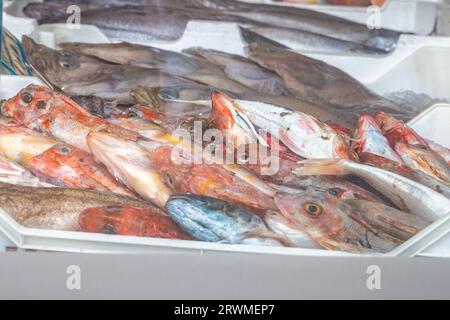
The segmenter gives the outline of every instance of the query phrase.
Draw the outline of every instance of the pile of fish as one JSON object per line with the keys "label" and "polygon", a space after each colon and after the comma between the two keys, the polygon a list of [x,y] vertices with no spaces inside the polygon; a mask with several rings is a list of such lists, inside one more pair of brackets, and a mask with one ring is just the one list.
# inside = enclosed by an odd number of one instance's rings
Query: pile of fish
{"label": "pile of fish", "polygon": [[[421,137],[401,121],[386,113],[361,114],[354,134],[343,128],[328,125],[309,114],[259,102],[232,98],[215,90],[211,95],[212,110],[207,118],[200,115],[176,116],[161,112],[150,105],[136,105],[118,114],[113,114],[103,119],[89,112],[67,96],[46,87],[30,85],[2,104],[2,118],[0,129],[1,174],[0,193],[2,209],[25,227],[187,240],[341,250],[356,253],[388,252],[449,212],[450,181],[449,150]],[[196,133],[196,122],[230,135],[231,141],[225,148],[239,149],[243,144],[261,146],[278,151],[271,160],[279,163],[278,171],[265,175],[268,164],[260,159],[253,163],[244,159],[235,163],[221,163],[204,151],[214,144],[217,156],[222,145],[216,141],[199,145],[187,143],[176,135],[177,128]],[[190,151],[202,161],[178,162],[186,156],[173,157],[180,152]],[[267,129],[268,134],[263,134],[257,128]]]}
{"label": "pile of fish", "polygon": [[312,37],[310,42],[344,50],[372,52],[393,50],[397,35],[385,30],[369,30],[356,24],[305,10],[221,0],[169,1],[85,0],[57,1],[47,0],[42,3],[27,5],[25,12],[43,22],[58,22],[65,18],[65,7],[70,2],[83,8],[83,18],[120,38],[141,39],[176,39],[190,19],[236,21],[242,24],[241,33],[248,44],[245,57],[202,48],[189,48],[180,53],[126,42],[105,44],[63,43],[55,51],[24,36],[23,41],[27,62],[48,87],[31,85],[1,104],[0,135],[0,207],[25,227],[172,239],[337,250],[355,253],[387,253],[435,221],[450,213],[450,150],[420,136],[404,123],[422,111],[403,106],[374,93],[343,71],[297,52],[270,39],[285,31],[286,36]]}
{"label": "pile of fish", "polygon": [[399,36],[397,32],[383,29],[371,30],[364,25],[333,16],[306,9],[245,2],[234,0],[134,0],[44,0],[44,2],[30,3],[24,7],[23,11],[26,16],[37,19],[40,24],[53,23],[65,23],[71,14],[67,7],[77,5],[81,11],[81,23],[96,25],[109,37],[120,40],[145,43],[156,40],[172,41],[181,38],[189,22],[195,20],[233,22],[250,28],[248,35],[253,38],[261,36],[281,43],[293,49],[329,53],[386,54],[395,49]]}

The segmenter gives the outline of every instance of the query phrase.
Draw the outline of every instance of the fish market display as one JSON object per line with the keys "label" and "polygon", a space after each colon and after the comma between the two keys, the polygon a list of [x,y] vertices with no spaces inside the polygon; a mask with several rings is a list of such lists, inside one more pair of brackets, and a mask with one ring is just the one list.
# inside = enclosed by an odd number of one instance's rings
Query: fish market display
{"label": "fish market display", "polygon": [[181,230],[179,226],[160,210],[155,208],[138,208],[125,205],[109,205],[111,206],[95,207],[89,208],[85,210],[79,215],[78,220],[81,230],[87,232],[146,237],[150,237],[172,239],[189,240],[190,238],[186,233]]}

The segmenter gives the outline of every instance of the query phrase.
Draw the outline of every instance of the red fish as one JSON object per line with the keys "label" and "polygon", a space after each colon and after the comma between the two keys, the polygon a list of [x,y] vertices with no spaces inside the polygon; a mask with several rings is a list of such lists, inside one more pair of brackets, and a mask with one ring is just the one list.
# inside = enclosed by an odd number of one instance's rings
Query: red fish
{"label": "red fish", "polygon": [[402,120],[399,120],[392,116],[386,113],[379,112],[375,114],[375,119],[380,129],[383,134],[388,140],[391,147],[394,148],[397,142],[402,142],[407,144],[418,145],[422,145],[428,147],[427,141],[418,134],[412,129],[405,124]]}
{"label": "red fish", "polygon": [[137,208],[126,206],[116,206],[111,206],[91,208],[84,210],[80,215],[78,220],[82,231],[94,233],[100,233],[122,235],[132,236],[187,240],[192,238],[188,235],[167,215],[162,210],[155,208]]}
{"label": "red fish", "polygon": [[129,190],[112,177],[103,165],[95,162],[93,156],[86,152],[75,147],[65,144],[58,144],[39,155],[31,159],[28,165],[29,170],[31,171],[42,180],[60,186],[84,189],[91,189],[101,191],[109,191],[126,196],[135,197],[134,193]]}
{"label": "red fish", "polygon": [[250,176],[245,181],[237,176],[239,172],[235,173],[228,170],[222,166],[213,164],[209,165],[205,164],[179,163],[173,160],[172,155],[173,147],[169,146],[161,146],[150,152],[150,160],[152,164],[175,194],[190,193],[218,198],[219,199],[241,205],[255,211],[262,212],[271,209],[277,209],[272,198],[264,193],[248,182],[253,180]]}
{"label": "red fish", "polygon": [[6,115],[11,116],[19,124],[55,137],[67,143],[89,152],[86,142],[86,136],[92,131],[102,129],[116,134],[127,139],[133,140],[137,140],[139,135],[135,132],[120,127],[109,123],[102,119],[92,115],[72,100],[69,98],[50,89],[40,86],[30,85],[22,90],[14,97],[5,102],[2,112]]}

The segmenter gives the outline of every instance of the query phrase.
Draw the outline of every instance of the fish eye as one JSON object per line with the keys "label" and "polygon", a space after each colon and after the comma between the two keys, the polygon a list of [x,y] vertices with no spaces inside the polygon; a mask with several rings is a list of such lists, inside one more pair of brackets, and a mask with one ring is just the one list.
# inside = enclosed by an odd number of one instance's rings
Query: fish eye
{"label": "fish eye", "polygon": [[328,193],[331,195],[338,197],[339,196],[343,193],[343,190],[339,188],[335,187],[336,188],[332,188],[328,189]]}
{"label": "fish eye", "polygon": [[37,108],[41,110],[46,108],[47,104],[44,100],[39,100],[36,104]]}
{"label": "fish eye", "polygon": [[242,163],[247,163],[249,159],[249,155],[246,153],[243,154],[239,156],[241,157],[239,158]]}
{"label": "fish eye", "polygon": [[76,64],[70,61],[66,60],[61,60],[60,63],[61,66],[66,69],[70,69],[76,66]]}
{"label": "fish eye", "polygon": [[312,216],[316,217],[320,216],[323,210],[322,211],[322,207],[314,203],[307,203],[303,205],[306,212]]}
{"label": "fish eye", "polygon": [[162,89],[159,93],[159,97],[164,100],[171,100],[178,99],[179,97],[178,93],[176,90],[172,89]]}
{"label": "fish eye", "polygon": [[61,153],[62,153],[66,154],[70,152],[70,148],[65,146],[60,149]]}
{"label": "fish eye", "polygon": [[31,94],[27,92],[26,92],[24,93],[23,93],[21,97],[22,101],[26,103],[30,103],[33,99],[33,98],[32,94]]}
{"label": "fish eye", "polygon": [[128,118],[138,118],[139,116],[136,112],[132,111],[129,111],[127,115]]}
{"label": "fish eye", "polygon": [[65,50],[61,52],[61,55],[64,57],[69,57],[67,58],[74,57],[76,56],[76,53],[72,51]]}

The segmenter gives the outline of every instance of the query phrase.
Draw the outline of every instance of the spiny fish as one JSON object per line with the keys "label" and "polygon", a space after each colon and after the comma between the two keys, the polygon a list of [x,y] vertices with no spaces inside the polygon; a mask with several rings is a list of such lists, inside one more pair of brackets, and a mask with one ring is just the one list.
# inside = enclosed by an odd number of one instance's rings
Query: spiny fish
{"label": "spiny fish", "polygon": [[439,155],[430,149],[421,145],[412,145],[399,142],[395,144],[395,149],[407,166],[415,170],[423,172],[428,175],[450,186],[450,167],[446,161]]}
{"label": "spiny fish", "polygon": [[374,47],[370,47],[360,43],[334,38],[333,34],[325,35],[307,31],[290,28],[284,28],[268,26],[258,26],[260,27],[241,28],[241,35],[248,44],[255,42],[266,42],[265,38],[280,43],[288,48],[305,53],[346,54],[371,55],[386,55],[388,51]]}
{"label": "spiny fish", "polygon": [[266,129],[272,136],[279,139],[291,150],[303,158],[332,158],[336,157],[352,159],[354,156],[345,140],[331,128],[308,114],[293,111],[267,104],[250,101],[237,100],[233,101],[228,97],[220,93],[214,93],[212,97],[213,104],[225,105],[224,107],[230,110],[228,117],[232,117],[234,121],[246,122],[244,118],[248,118],[252,122],[247,125],[255,124],[258,127]]}
{"label": "spiny fish", "polygon": [[85,232],[111,234],[118,235],[161,238],[187,240],[192,239],[188,235],[175,224],[170,217],[157,208],[137,208],[124,205],[113,205],[111,206],[88,208],[81,213],[78,219],[81,230]]}
{"label": "spiny fish", "polygon": [[65,142],[83,150],[89,152],[86,142],[86,137],[89,132],[93,130],[103,129],[132,140],[137,140],[139,135],[135,132],[119,127],[92,115],[69,98],[50,89],[40,86],[30,85],[20,91],[17,95],[6,102],[2,111],[7,115],[13,117],[18,124],[43,132],[44,134],[51,135]]}
{"label": "spiny fish", "polygon": [[245,208],[214,198],[189,194],[173,196],[167,201],[166,209],[170,216],[185,230],[196,239],[204,241],[238,244],[281,245],[279,241],[289,242],[286,238],[269,231],[261,218]]}
{"label": "spiny fish", "polygon": [[403,241],[382,235],[380,235],[352,218],[352,208],[345,204],[342,200],[326,196],[320,193],[290,194],[279,193],[275,198],[275,202],[285,218],[290,223],[290,227],[304,232],[321,247],[330,250],[338,250],[358,253],[388,252]]}
{"label": "spiny fish", "polygon": [[132,199],[128,197],[110,193],[84,189],[58,188],[41,188],[21,186],[0,183],[0,198],[1,208],[5,211],[20,224],[25,227],[31,228],[72,231],[80,231],[78,220],[79,215],[86,209],[94,207],[117,205],[127,205],[132,207],[145,208],[151,210],[158,210],[149,203],[144,201]]}
{"label": "spiny fish", "polygon": [[322,61],[314,59],[293,51],[258,43],[252,43],[247,48],[247,53],[252,60],[265,67],[279,74],[291,91],[301,98],[307,101],[318,104],[329,105],[338,109],[342,108],[349,112],[359,114],[365,112],[383,111],[392,114],[398,118],[409,119],[415,115],[412,112],[405,110],[393,102],[374,93],[367,89],[364,85],[341,70]]}
{"label": "spiny fish", "polygon": [[450,209],[450,200],[433,190],[419,183],[392,172],[343,159],[327,160],[305,160],[300,163],[300,167],[294,170],[294,173],[300,176],[307,175],[346,175],[353,174],[363,179],[393,202],[400,210],[414,214],[423,218],[429,221],[434,221],[448,214]]}
{"label": "spiny fish", "polygon": [[150,158],[147,150],[135,142],[123,139],[113,134],[106,132],[93,132],[88,135],[87,140],[88,145],[92,153],[98,161],[105,165],[109,172],[117,179],[141,196],[143,199],[148,200],[163,208],[167,200],[172,193],[162,177],[162,173],[153,164]]}
{"label": "spiny fish", "polygon": [[51,49],[37,43],[29,37],[24,36],[22,40],[28,62],[39,75],[42,78],[53,87],[62,91],[68,95],[75,96],[79,95],[84,96],[96,96],[104,99],[108,101],[114,100],[118,103],[129,104],[133,103],[133,99],[129,95],[129,91],[134,89],[139,86],[160,86],[191,85],[195,84],[195,82],[160,71],[156,69],[141,68],[132,66],[112,64],[93,57],[83,55],[73,51],[64,50],[60,51]]}
{"label": "spiny fish", "polygon": [[31,171],[43,181],[63,187],[67,187],[83,189],[91,189],[101,191],[108,191],[130,197],[136,197],[133,193],[118,182],[110,175],[104,166],[96,162],[91,154],[67,144],[61,143],[47,150],[41,154],[31,159],[27,166]]}

